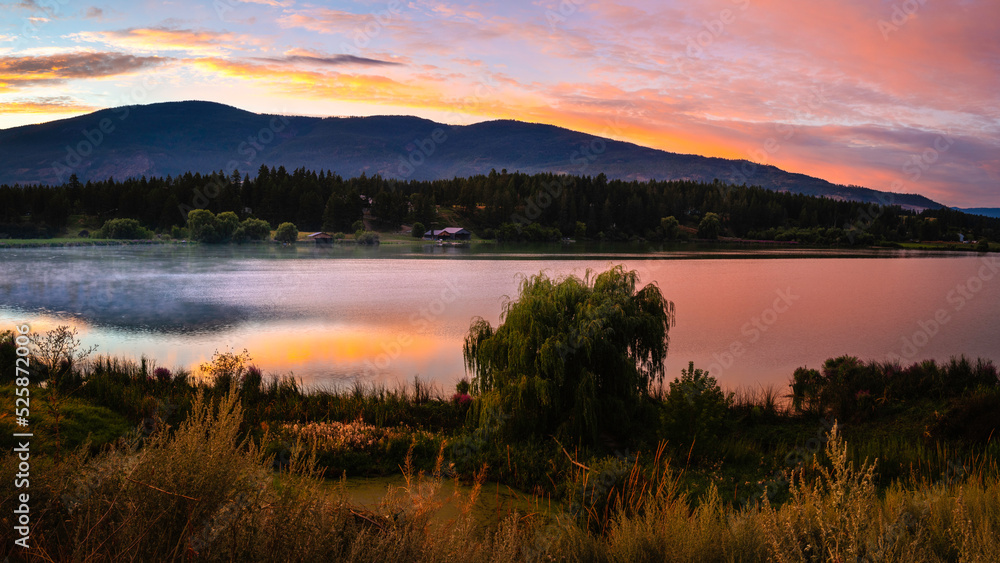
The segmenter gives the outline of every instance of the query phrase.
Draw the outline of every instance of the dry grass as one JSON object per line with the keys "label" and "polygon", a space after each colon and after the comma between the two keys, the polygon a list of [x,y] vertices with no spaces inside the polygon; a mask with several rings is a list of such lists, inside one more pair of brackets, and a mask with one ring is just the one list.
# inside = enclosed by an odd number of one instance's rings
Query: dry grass
{"label": "dry grass", "polygon": [[[128,443],[89,459],[84,452],[64,457],[60,464],[38,462],[33,468],[32,504],[35,508],[32,550],[24,552],[5,541],[0,555],[14,555],[29,561],[442,561],[517,561],[524,527],[515,517],[502,522],[495,529],[475,536],[468,510],[450,531],[430,526],[430,516],[438,505],[432,500],[441,476],[425,477],[407,472],[409,486],[391,493],[375,511],[355,509],[323,485],[309,451],[297,446],[281,474],[271,472],[273,460],[239,433],[242,411],[236,391],[214,403],[199,393],[188,418],[174,432],[165,429],[153,435],[141,449]],[[6,481],[0,491],[4,506],[3,527],[10,529],[9,513],[14,491]],[[4,471],[12,470],[17,459],[8,454],[1,460]]]}
{"label": "dry grass", "polygon": [[994,467],[964,477],[960,482],[925,483],[908,489],[896,484],[880,499],[873,484],[874,461],[856,468],[848,461],[847,446],[834,427],[829,436],[823,456],[815,457],[811,465],[789,473],[791,500],[775,507],[763,499],[755,505],[739,509],[724,505],[713,485],[696,506],[676,487],[677,477],[664,465],[656,482],[632,474],[607,494],[616,509],[597,527],[604,531],[595,533],[586,526],[565,526],[546,544],[553,559],[571,561],[782,562],[975,562],[1000,561],[1000,484]]}
{"label": "dry grass", "polygon": [[[738,509],[724,503],[713,486],[696,503],[679,487],[680,473],[671,468],[661,448],[651,471],[624,459],[588,468],[579,463],[572,485],[574,503],[553,518],[512,513],[484,530],[470,515],[487,473],[479,471],[472,491],[463,498],[465,510],[448,526],[434,521],[442,479],[443,445],[429,474],[415,473],[409,460],[402,465],[406,485],[392,491],[371,510],[354,507],[318,477],[313,450],[300,441],[278,474],[272,459],[239,431],[243,416],[237,391],[214,401],[199,393],[185,422],[175,429],[161,428],[142,445],[124,442],[93,457],[83,449],[56,462],[43,456],[32,463],[33,548],[25,553],[5,541],[0,555],[31,561],[406,561],[453,563],[465,561],[763,562],[1000,561],[1000,491],[995,464],[983,464],[956,479],[892,487],[880,498],[873,485],[874,462],[854,467],[836,428],[829,434],[825,451],[807,466],[788,475],[792,499],[780,506],[763,501]],[[10,530],[14,489],[8,480],[0,484],[0,525]],[[17,459],[8,453],[0,461],[5,472],[12,473]]]}

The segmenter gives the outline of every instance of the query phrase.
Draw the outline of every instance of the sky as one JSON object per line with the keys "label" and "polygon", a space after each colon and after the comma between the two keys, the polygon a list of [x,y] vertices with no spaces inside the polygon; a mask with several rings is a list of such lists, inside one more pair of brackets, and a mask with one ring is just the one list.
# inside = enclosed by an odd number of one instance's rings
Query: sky
{"label": "sky", "polygon": [[197,99],[224,103],[255,112],[321,116],[408,114],[458,125],[499,118],[546,123],[674,152],[753,160],[840,183],[903,193],[920,193],[948,206],[1000,208],[1000,3],[996,0],[634,0],[627,2],[552,0],[485,2],[404,1],[309,2],[298,0],[12,0],[0,7],[0,128],[48,121],[121,105]]}

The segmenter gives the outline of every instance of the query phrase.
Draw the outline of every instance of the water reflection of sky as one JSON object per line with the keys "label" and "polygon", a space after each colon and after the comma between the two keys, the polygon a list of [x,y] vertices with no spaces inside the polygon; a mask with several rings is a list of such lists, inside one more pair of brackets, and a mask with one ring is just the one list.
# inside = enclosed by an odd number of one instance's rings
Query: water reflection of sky
{"label": "water reflection of sky", "polygon": [[919,356],[941,359],[960,353],[1000,358],[1000,281],[986,282],[968,306],[956,311],[947,298],[954,286],[976,275],[981,265],[977,256],[898,259],[816,258],[780,258],[769,250],[752,260],[665,252],[656,260],[588,254],[538,260],[432,247],[425,252],[436,259],[424,259],[425,246],[361,249],[205,248],[169,246],[8,250],[0,251],[0,323],[30,322],[39,331],[63,322],[78,326],[86,344],[99,344],[99,352],[137,357],[144,354],[163,366],[193,368],[219,350],[246,348],[264,371],[295,374],[310,384],[327,385],[363,380],[394,384],[418,376],[449,386],[464,373],[460,344],[472,317],[479,315],[496,324],[504,296],[516,296],[519,276],[545,270],[554,275],[605,269],[612,261],[639,270],[643,281],[654,280],[677,307],[678,323],[672,331],[667,377],[675,377],[690,359],[713,371],[725,385],[785,384],[794,368],[806,364],[817,367],[825,358],[845,354],[881,359],[891,352],[900,352],[908,338],[941,307],[949,310],[949,321],[919,351]]}

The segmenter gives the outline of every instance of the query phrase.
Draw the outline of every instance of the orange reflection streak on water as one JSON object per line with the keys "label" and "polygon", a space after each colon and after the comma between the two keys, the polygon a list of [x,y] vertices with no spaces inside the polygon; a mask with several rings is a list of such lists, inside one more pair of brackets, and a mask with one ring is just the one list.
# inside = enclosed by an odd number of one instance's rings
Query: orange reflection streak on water
{"label": "orange reflection streak on water", "polygon": [[[420,372],[425,373],[443,357],[452,355],[456,344],[447,339],[409,332],[405,324],[397,327],[381,327],[378,335],[354,329],[334,328],[302,334],[290,334],[282,330],[250,333],[243,338],[240,350],[218,350],[223,353],[230,351],[240,352],[245,347],[252,358],[252,362],[266,373],[287,374],[296,370],[321,370],[325,368],[352,371],[370,376],[378,375],[381,371],[390,369],[414,374]],[[193,373],[199,372],[201,364],[211,361],[211,354],[202,352],[188,362],[187,367]]]}

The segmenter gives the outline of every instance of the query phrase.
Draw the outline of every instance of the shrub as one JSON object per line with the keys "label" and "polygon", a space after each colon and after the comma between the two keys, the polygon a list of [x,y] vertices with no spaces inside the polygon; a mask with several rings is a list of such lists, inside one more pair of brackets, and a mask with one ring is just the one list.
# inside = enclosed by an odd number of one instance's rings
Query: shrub
{"label": "shrub", "polygon": [[50,379],[57,387],[65,376],[71,375],[73,364],[83,361],[97,349],[96,345],[85,348],[77,337],[78,333],[76,328],[61,325],[44,333],[33,332],[29,335],[32,358],[37,366],[34,371],[43,379]]}
{"label": "shrub", "polygon": [[233,211],[227,211],[219,214],[216,218],[219,237],[222,242],[227,242],[233,239],[233,235],[240,225],[239,217]]}
{"label": "shrub", "polygon": [[135,219],[120,218],[106,221],[99,231],[95,235],[96,238],[118,239],[126,239],[131,240],[152,238],[152,232],[145,228]]}
{"label": "shrub", "polygon": [[278,226],[274,238],[276,241],[286,243],[295,243],[298,237],[298,228],[292,222],[284,222]]}
{"label": "shrub", "polygon": [[378,233],[370,231],[364,231],[360,230],[355,233],[355,240],[357,244],[366,245],[376,245],[380,243],[379,237]]}
{"label": "shrub", "polygon": [[675,240],[678,238],[680,225],[678,220],[673,216],[669,216],[661,219],[660,225],[664,238],[669,241]]}
{"label": "shrub", "polygon": [[966,396],[952,400],[949,411],[936,423],[936,429],[949,438],[958,438],[973,443],[986,443],[992,438],[996,439],[997,431],[1000,427],[1000,419],[997,415],[1000,410],[1000,388],[982,388]]}
{"label": "shrub", "polygon": [[832,467],[823,466],[815,456],[811,469],[817,476],[813,479],[808,479],[805,467],[791,472],[789,476],[792,498],[789,505],[776,510],[768,501],[763,503],[762,522],[766,540],[777,558],[773,560],[785,563],[812,561],[885,561],[888,554],[882,550],[895,545],[870,541],[883,533],[882,527],[870,509],[878,504],[873,481],[875,466],[864,463],[857,470],[848,462],[847,445],[840,437],[836,423],[827,437],[825,452]]}
{"label": "shrub", "polygon": [[984,237],[978,241],[976,246],[976,250],[980,252],[988,252],[990,248],[990,244],[989,240]]}
{"label": "shrub", "polygon": [[792,385],[792,405],[795,410],[801,413],[808,413],[819,414],[823,412],[822,393],[823,381],[818,370],[801,367],[794,371]]}
{"label": "shrub", "polygon": [[698,237],[713,240],[718,238],[721,233],[722,228],[719,216],[715,213],[709,212],[703,217],[698,226]]}
{"label": "shrub", "polygon": [[421,238],[424,234],[426,230],[425,226],[422,222],[417,222],[413,224],[411,235],[415,238]]}
{"label": "shrub", "polygon": [[16,370],[8,366],[14,366],[17,357],[14,331],[9,330],[2,330],[0,334],[0,365],[8,367],[0,369],[0,384],[4,384],[13,381],[17,373]]}
{"label": "shrub", "polygon": [[859,392],[871,392],[871,385],[866,384],[870,381],[867,366],[858,358],[851,356],[843,356],[828,360],[823,364],[822,377],[824,382],[821,399],[824,406],[829,409],[834,418],[843,419],[853,414],[855,410]]}
{"label": "shrub", "polygon": [[254,398],[260,394],[263,380],[263,374],[260,368],[255,365],[249,365],[246,369],[242,381],[241,388],[245,397]]}
{"label": "shrub", "polygon": [[530,223],[526,225],[515,223],[503,223],[497,231],[493,232],[484,231],[482,236],[486,238],[493,234],[498,242],[514,242],[518,241],[537,242],[550,242],[559,241],[562,237],[562,233],[557,227],[544,227],[537,223]]}
{"label": "shrub", "polygon": [[172,375],[170,370],[166,368],[160,367],[154,370],[153,375],[156,380],[161,383],[166,383],[170,381]]}
{"label": "shrub", "polygon": [[226,391],[242,384],[245,376],[247,375],[249,363],[252,359],[245,348],[241,353],[231,352],[215,352],[210,362],[201,364],[199,368],[203,375],[217,387]]}
{"label": "shrub", "polygon": [[953,394],[984,387],[996,387],[1000,382],[997,369],[991,360],[979,358],[974,366],[964,355],[957,358],[953,356],[942,368],[945,373],[943,380],[947,385],[947,389]]}
{"label": "shrub", "polygon": [[248,241],[249,239],[245,229],[241,226],[238,226],[234,231],[230,239],[232,242],[241,243]]}
{"label": "shrub", "polygon": [[694,368],[693,362],[689,362],[688,370],[682,370],[682,376],[673,380],[670,384],[668,393],[663,406],[663,420],[667,435],[672,440],[679,440],[683,443],[695,442],[716,436],[720,432],[729,407],[733,400],[733,394],[726,395],[719,386],[715,378],[710,376],[708,372]]}
{"label": "shrub", "polygon": [[248,218],[243,221],[240,226],[244,231],[248,240],[255,240],[266,241],[270,236],[271,228],[269,223],[264,220],[256,218]]}
{"label": "shrub", "polygon": [[218,220],[211,211],[203,209],[195,209],[188,212],[187,229],[190,235],[191,239],[199,242],[212,243],[219,242],[221,239],[220,226]]}

